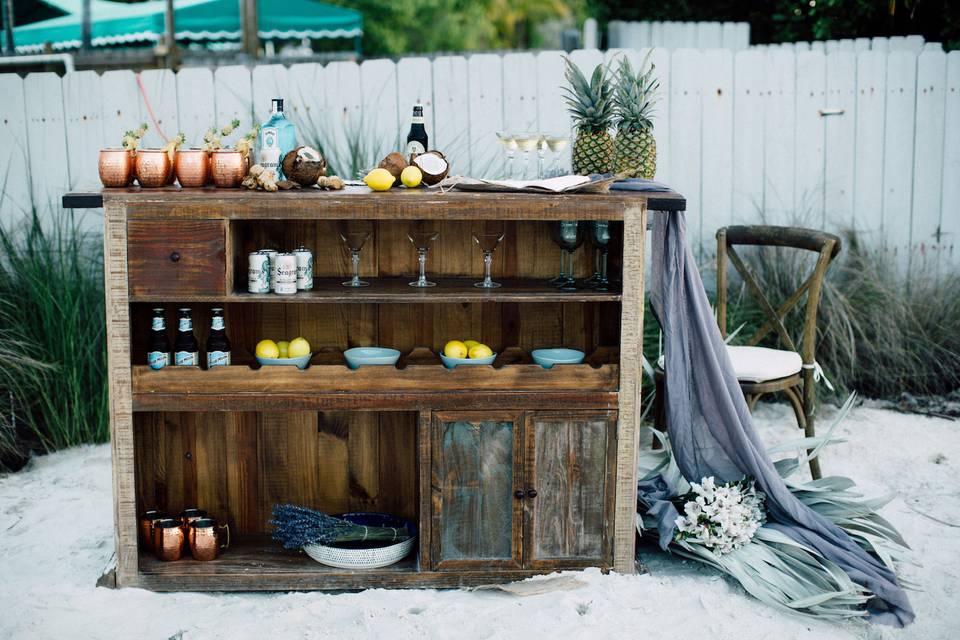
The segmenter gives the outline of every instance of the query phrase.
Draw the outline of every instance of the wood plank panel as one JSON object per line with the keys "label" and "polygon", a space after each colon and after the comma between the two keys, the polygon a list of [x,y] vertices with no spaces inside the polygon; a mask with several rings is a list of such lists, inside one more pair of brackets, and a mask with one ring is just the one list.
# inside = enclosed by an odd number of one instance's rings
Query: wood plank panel
{"label": "wood plank panel", "polygon": [[[960,265],[960,214],[960,180],[944,179],[941,192],[940,231],[940,241],[944,246],[944,255],[946,260],[943,266],[945,271]],[[960,51],[951,51],[947,58],[946,97],[944,134],[945,140],[960,140]],[[960,175],[960,145],[948,144],[944,147],[943,168],[943,177]]]}
{"label": "wood plank panel", "polygon": [[701,159],[704,169],[702,175],[702,235],[704,239],[713,237],[717,228],[731,223],[733,218],[733,165],[730,161],[733,155],[734,115],[734,59],[731,51],[717,50],[703,57],[703,65],[701,97],[702,121],[702,142]]}
{"label": "wood plank panel", "polygon": [[30,163],[23,81],[17,74],[5,73],[0,75],[0,94],[6,97],[0,104],[0,172],[5,178],[2,198],[0,198],[0,222],[11,223],[31,211],[33,202],[30,181]]}
{"label": "wood plank panel", "polygon": [[257,417],[254,413],[231,412],[226,415],[225,449],[227,462],[226,469],[226,478],[228,491],[229,523],[233,533],[255,532],[264,530],[266,520],[260,509],[259,498],[259,468],[258,455],[259,447]]}
{"label": "wood plank panel", "polygon": [[883,197],[884,132],[884,107],[886,100],[886,69],[887,55],[874,49],[858,53],[857,62],[856,142],[854,196],[854,228],[876,244],[880,241]]}
{"label": "wood plank panel", "polygon": [[176,75],[177,89],[177,118],[179,129],[185,136],[185,148],[202,147],[204,134],[208,129],[216,124],[216,109],[213,91],[209,90],[214,84],[214,75],[210,69],[202,67],[193,67],[180,70]]}
{"label": "wood plank panel", "polygon": [[826,229],[836,233],[852,227],[854,214],[854,190],[856,151],[856,57],[852,50],[852,41],[849,50],[838,50],[828,55],[826,69],[826,97],[823,108],[842,109],[844,114],[825,117],[824,214]]}
{"label": "wood plank panel", "polygon": [[225,225],[220,221],[173,221],[163,222],[129,221],[128,228],[131,255],[128,263],[131,295],[165,296],[190,295],[191,293],[221,295],[226,292]]}
{"label": "wood plank panel", "polygon": [[424,124],[427,132],[430,148],[436,148],[435,127],[435,119],[433,99],[433,66],[429,58],[423,57],[403,57],[396,64],[396,83],[398,94],[397,102],[399,127],[397,133],[397,150],[404,150],[406,146],[406,139],[409,132],[409,119],[412,115],[413,105],[418,103],[423,106]]}
{"label": "wood plank panel", "polygon": [[733,134],[733,203],[732,222],[745,223],[755,220],[756,212],[764,208],[764,192],[765,174],[764,167],[765,149],[764,122],[766,53],[756,50],[745,50],[737,53],[735,59],[735,96]]}
{"label": "wood plank panel", "polygon": [[796,115],[795,154],[795,209],[792,213],[796,223],[805,224],[814,228],[822,228],[824,224],[825,202],[824,198],[825,134],[826,121],[819,113],[826,100],[826,56],[822,51],[799,52],[796,61]]}
{"label": "wood plank panel", "polygon": [[[409,114],[401,121],[397,98],[397,65],[390,59],[365,60],[360,66],[361,114],[362,135],[369,140],[370,166],[378,162],[392,151],[401,151],[404,147],[399,144],[401,122],[409,123]],[[412,105],[407,107],[412,115]]]}
{"label": "wood plank panel", "polygon": [[[101,186],[98,171],[98,165],[93,161],[104,137],[101,115],[102,107],[101,77],[94,71],[80,71],[66,74],[62,79],[65,119],[65,133],[72,190],[85,187],[97,189]],[[2,93],[6,98],[10,94]],[[97,220],[98,229],[101,223]]]}
{"label": "wood plank panel", "polygon": [[[939,216],[934,216],[929,213],[938,210],[941,205],[945,140],[946,72],[946,53],[939,51],[922,51],[917,60],[917,74],[915,152],[913,156],[912,213],[912,240],[910,250],[911,270],[921,274],[928,274],[936,271],[940,262],[941,247],[939,241],[941,234]],[[954,179],[960,179],[960,175],[955,175]]]}
{"label": "wood plank panel", "polygon": [[472,175],[470,160],[471,152],[469,128],[470,118],[468,107],[468,80],[467,59],[461,56],[439,56],[433,60],[434,129],[433,145],[451,159],[450,172]]}
{"label": "wood plank panel", "polygon": [[[897,264],[907,268],[911,254],[913,165],[915,134],[914,121],[916,102],[917,56],[911,51],[897,50],[888,55],[884,139],[882,226],[883,242],[897,259]],[[897,150],[893,153],[886,153],[886,150]]]}
{"label": "wood plank panel", "polygon": [[469,175],[476,177],[495,177],[499,174],[503,154],[495,132],[503,128],[503,92],[502,57],[495,54],[473,54],[467,61],[467,67],[469,98],[468,110],[469,116],[469,152],[470,158]]}
{"label": "wood plank panel", "polygon": [[[176,136],[179,131],[178,116],[178,101],[177,82],[175,74],[170,69],[151,69],[140,72],[140,80],[144,90],[139,96],[141,113],[150,126],[141,143],[142,148],[162,148],[166,142]],[[155,118],[150,117],[147,100]]]}
{"label": "wood plank panel", "polygon": [[[30,178],[33,205],[39,215],[48,219],[59,207],[60,196],[70,189],[70,176],[65,131],[64,102],[60,77],[54,73],[34,73],[27,76],[24,81],[24,97],[27,107],[26,118],[29,147],[33,150],[43,150],[43,153],[31,153],[29,157]],[[61,167],[63,170],[51,170],[51,167]]]}

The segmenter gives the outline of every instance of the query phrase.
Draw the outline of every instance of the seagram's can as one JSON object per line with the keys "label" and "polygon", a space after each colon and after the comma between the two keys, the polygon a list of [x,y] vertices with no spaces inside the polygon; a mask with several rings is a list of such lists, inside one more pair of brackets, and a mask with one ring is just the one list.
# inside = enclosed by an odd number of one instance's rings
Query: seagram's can
{"label": "seagram's can", "polygon": [[296,287],[298,291],[309,291],[313,289],[313,256],[310,250],[301,245],[293,253],[296,260]]}
{"label": "seagram's can", "polygon": [[258,252],[267,255],[269,259],[270,269],[269,287],[270,291],[275,291],[276,275],[276,258],[278,254],[278,250],[268,249],[262,249]]}
{"label": "seagram's can", "polygon": [[251,252],[248,256],[248,292],[253,293],[270,293],[270,260],[268,255],[262,252]]}
{"label": "seagram's can", "polygon": [[293,253],[279,253],[275,259],[275,273],[276,277],[275,288],[275,293],[279,295],[291,295],[297,292],[297,272],[296,258]]}

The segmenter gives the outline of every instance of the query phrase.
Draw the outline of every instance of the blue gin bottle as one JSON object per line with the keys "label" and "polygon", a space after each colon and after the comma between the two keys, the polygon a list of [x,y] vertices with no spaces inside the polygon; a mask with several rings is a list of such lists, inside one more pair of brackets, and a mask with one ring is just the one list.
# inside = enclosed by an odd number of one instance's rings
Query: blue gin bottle
{"label": "blue gin bottle", "polygon": [[284,101],[280,98],[272,99],[271,117],[260,128],[260,145],[259,162],[265,169],[274,170],[279,179],[284,178],[282,171],[282,161],[284,156],[296,147],[296,129],[294,124],[284,116]]}

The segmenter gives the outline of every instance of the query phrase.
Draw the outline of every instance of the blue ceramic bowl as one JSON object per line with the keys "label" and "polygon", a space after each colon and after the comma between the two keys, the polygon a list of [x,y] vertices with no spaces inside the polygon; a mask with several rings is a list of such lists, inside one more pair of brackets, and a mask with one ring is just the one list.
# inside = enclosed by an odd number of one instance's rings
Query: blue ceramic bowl
{"label": "blue ceramic bowl", "polygon": [[256,356],[256,360],[263,366],[274,366],[278,365],[295,366],[301,369],[305,369],[308,365],[314,353],[311,353],[304,356],[293,358],[267,358]]}
{"label": "blue ceramic bowl", "polygon": [[585,356],[584,352],[574,349],[558,348],[532,350],[532,355],[534,362],[546,369],[550,369],[557,364],[579,364],[583,362]]}
{"label": "blue ceramic bowl", "polygon": [[440,357],[445,367],[449,369],[453,369],[460,365],[491,365],[495,361],[497,354],[495,353],[485,358],[476,358],[474,359],[449,357],[440,352]]}
{"label": "blue ceramic bowl", "polygon": [[344,356],[350,369],[356,369],[361,366],[382,365],[395,365],[399,358],[400,352],[396,349],[377,347],[358,347],[349,349],[344,352]]}

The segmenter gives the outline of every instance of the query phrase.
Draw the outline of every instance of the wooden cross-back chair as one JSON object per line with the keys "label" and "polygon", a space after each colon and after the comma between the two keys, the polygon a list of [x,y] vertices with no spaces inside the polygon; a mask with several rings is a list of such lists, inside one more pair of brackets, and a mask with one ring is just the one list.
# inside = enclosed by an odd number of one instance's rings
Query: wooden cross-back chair
{"label": "wooden cross-back chair", "polygon": [[[753,226],[732,226],[719,229],[717,235],[717,317],[721,336],[727,338],[727,262],[732,263],[750,294],[759,305],[766,320],[746,341],[745,346],[730,346],[728,351],[746,400],[751,412],[762,395],[781,391],[789,399],[799,426],[809,438],[815,435],[814,422],[816,403],[815,383],[819,377],[815,354],[818,309],[826,273],[831,262],[841,251],[841,238],[829,233],[801,228],[757,225]],[[785,247],[815,252],[819,254],[812,272],[792,294],[776,308],[755,275],[736,250],[737,245]],[[796,344],[784,324],[784,317],[799,304],[807,296],[800,345]],[[777,335],[781,349],[756,347],[771,331]],[[819,460],[810,460],[811,475],[816,479],[821,477]]]}

